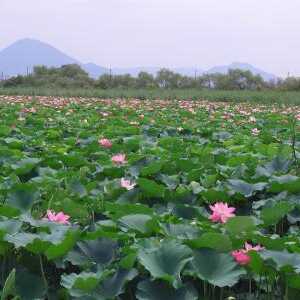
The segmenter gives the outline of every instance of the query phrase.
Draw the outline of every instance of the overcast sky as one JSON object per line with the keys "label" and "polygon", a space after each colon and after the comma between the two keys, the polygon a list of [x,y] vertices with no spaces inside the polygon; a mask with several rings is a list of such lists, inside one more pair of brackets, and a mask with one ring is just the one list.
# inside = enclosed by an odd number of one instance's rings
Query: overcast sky
{"label": "overcast sky", "polygon": [[289,72],[293,75],[300,75],[300,0],[294,0],[0,0],[0,50],[20,38],[35,38],[48,43],[74,57],[84,62],[94,62],[100,65],[118,67],[149,66],[184,67],[197,67],[205,69],[217,65],[228,64],[234,61],[247,62],[283,77]]}

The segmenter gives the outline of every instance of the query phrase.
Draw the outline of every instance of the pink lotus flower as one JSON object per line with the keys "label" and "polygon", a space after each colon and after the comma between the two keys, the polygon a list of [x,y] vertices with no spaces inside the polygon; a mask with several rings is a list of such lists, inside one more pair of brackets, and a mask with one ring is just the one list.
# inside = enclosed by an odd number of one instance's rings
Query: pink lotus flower
{"label": "pink lotus flower", "polygon": [[259,129],[255,128],[251,130],[252,135],[256,135],[255,136],[259,135],[260,131]]}
{"label": "pink lotus flower", "polygon": [[241,250],[235,250],[237,251],[233,251],[231,254],[234,258],[237,263],[241,265],[246,265],[250,262],[251,258],[250,256],[249,256]]}
{"label": "pink lotus flower", "polygon": [[244,249],[240,249],[238,250],[232,251],[231,255],[232,255],[237,263],[241,265],[246,265],[250,262],[251,258],[247,253],[250,251],[261,251],[265,249],[265,248],[259,245],[255,246],[252,245],[246,242],[245,241]]}
{"label": "pink lotus flower", "polygon": [[100,138],[98,142],[102,147],[106,148],[110,148],[112,147],[112,143],[109,139],[103,138],[101,140]]}
{"label": "pink lotus flower", "polygon": [[126,158],[125,154],[117,154],[115,155],[111,158],[112,162],[119,165],[127,163],[126,162]]}
{"label": "pink lotus flower", "polygon": [[121,180],[121,187],[122,187],[128,190],[132,190],[136,185],[136,183],[134,182],[129,181],[131,180],[125,180],[127,179],[123,178]]}
{"label": "pink lotus flower", "polygon": [[62,212],[58,212],[57,214],[54,212],[50,210],[47,210],[47,212],[46,217],[49,221],[58,223],[63,224],[70,224],[68,220],[69,220],[70,216],[65,214]]}
{"label": "pink lotus flower", "polygon": [[299,122],[300,120],[300,114],[298,114],[297,116],[296,114],[296,118]]}
{"label": "pink lotus flower", "polygon": [[233,217],[236,215],[233,213],[236,209],[233,207],[229,207],[227,203],[219,202],[209,206],[212,211],[212,213],[209,218],[211,220],[214,222],[217,222],[226,223],[228,219]]}

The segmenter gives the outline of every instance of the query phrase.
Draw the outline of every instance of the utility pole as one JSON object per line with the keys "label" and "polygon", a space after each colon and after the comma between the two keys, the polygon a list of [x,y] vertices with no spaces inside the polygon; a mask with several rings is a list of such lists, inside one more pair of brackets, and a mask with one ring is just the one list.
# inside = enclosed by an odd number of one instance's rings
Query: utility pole
{"label": "utility pole", "polygon": [[211,79],[210,74],[207,75],[208,79],[209,89],[211,89]]}
{"label": "utility pole", "polygon": [[109,71],[110,84],[110,88],[112,85],[112,70],[110,66]]}

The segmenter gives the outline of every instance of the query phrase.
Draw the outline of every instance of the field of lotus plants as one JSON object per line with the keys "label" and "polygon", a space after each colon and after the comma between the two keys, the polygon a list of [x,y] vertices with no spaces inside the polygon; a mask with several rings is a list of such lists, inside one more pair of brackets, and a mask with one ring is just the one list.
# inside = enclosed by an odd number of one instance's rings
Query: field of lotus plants
{"label": "field of lotus plants", "polygon": [[6,96],[0,96],[0,274],[1,300],[10,299],[31,300],[35,299],[128,300],[231,300],[272,299],[297,300],[300,296],[300,107],[292,106],[237,104],[204,101],[100,99]]}

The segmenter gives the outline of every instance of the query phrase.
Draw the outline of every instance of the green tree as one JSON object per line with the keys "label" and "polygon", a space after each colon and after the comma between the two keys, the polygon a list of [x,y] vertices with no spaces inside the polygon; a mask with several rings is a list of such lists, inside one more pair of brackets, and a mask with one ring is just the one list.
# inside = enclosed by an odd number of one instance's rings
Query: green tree
{"label": "green tree", "polygon": [[146,72],[140,72],[136,80],[136,87],[139,88],[153,88],[157,87],[157,84],[153,75]]}
{"label": "green tree", "polygon": [[156,77],[156,81],[159,87],[166,88],[179,88],[179,84],[181,77],[181,75],[164,68],[158,72]]}

